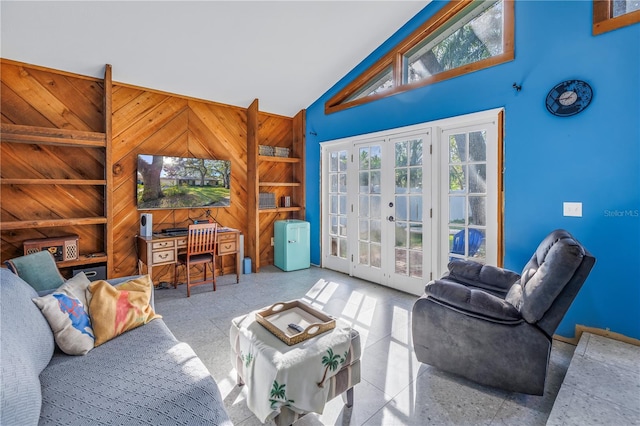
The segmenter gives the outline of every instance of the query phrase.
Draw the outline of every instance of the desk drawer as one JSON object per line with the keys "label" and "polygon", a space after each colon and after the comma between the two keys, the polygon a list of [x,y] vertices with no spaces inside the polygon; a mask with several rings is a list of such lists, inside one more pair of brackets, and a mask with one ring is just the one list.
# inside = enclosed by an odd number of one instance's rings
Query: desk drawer
{"label": "desk drawer", "polygon": [[231,241],[222,242],[224,241],[222,241],[218,242],[218,255],[222,255],[230,253],[236,253],[237,251],[237,245],[235,240]]}
{"label": "desk drawer", "polygon": [[217,234],[217,238],[218,242],[230,241],[234,241],[235,242],[237,240],[236,233],[222,232]]}
{"label": "desk drawer", "polygon": [[171,250],[166,250],[154,251],[152,254],[152,265],[171,262],[172,264],[175,260],[175,252],[172,248]]}
{"label": "desk drawer", "polygon": [[154,242],[152,244],[152,248],[154,252],[160,249],[174,247],[174,240],[164,240],[166,241],[162,241]]}
{"label": "desk drawer", "polygon": [[177,247],[187,247],[188,239],[187,237],[183,237],[176,240],[176,243]]}

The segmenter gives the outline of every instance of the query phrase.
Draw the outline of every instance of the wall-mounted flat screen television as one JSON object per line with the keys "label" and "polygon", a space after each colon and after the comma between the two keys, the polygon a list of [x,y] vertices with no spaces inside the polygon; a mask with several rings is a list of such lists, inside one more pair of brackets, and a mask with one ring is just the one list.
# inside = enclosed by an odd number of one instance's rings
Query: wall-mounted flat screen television
{"label": "wall-mounted flat screen television", "polygon": [[137,208],[141,210],[154,209],[203,208],[230,207],[230,199],[231,165],[230,161],[199,158],[176,157],[157,155],[141,155],[137,156],[137,178],[136,191]]}

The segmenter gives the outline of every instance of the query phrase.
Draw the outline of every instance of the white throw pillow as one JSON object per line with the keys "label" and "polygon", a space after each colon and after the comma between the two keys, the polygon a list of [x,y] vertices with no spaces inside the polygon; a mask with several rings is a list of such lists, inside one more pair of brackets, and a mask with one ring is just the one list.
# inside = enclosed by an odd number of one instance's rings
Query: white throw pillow
{"label": "white throw pillow", "polygon": [[84,355],[94,347],[94,334],[91,324],[85,293],[91,283],[82,271],[66,282],[51,294],[31,299],[39,308],[47,320],[54,334],[55,341],[62,351],[70,355]]}

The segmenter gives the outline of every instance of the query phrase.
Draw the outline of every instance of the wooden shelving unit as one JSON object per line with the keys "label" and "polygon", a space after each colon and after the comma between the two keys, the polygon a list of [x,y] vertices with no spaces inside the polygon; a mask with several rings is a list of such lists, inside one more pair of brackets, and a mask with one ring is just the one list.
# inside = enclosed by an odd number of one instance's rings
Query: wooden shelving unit
{"label": "wooden shelving unit", "polygon": [[[257,98],[247,110],[247,151],[248,201],[247,205],[248,217],[248,229],[245,241],[245,251],[251,259],[254,272],[259,272],[260,268],[272,258],[271,241],[273,234],[273,221],[292,218],[305,219],[305,182],[304,178],[305,150],[305,110],[300,111],[295,117],[287,120],[288,140],[272,139],[264,140],[260,127],[261,120]],[[276,196],[276,203],[279,204],[280,196],[289,196],[291,200],[291,207],[259,208],[259,192],[273,192]],[[259,145],[272,145],[280,147],[289,148],[291,157],[284,157],[259,155]],[[278,175],[279,179],[273,179],[273,175]]]}
{"label": "wooden shelving unit", "polygon": [[[0,177],[0,185],[15,194],[30,193],[30,205],[14,207],[12,211],[20,211],[20,215],[4,215],[0,225],[0,231],[10,231],[18,231],[22,232],[46,228],[65,228],[60,232],[64,232],[70,227],[98,226],[105,234],[98,240],[104,242],[97,252],[95,240],[88,245],[93,248],[91,253],[82,251],[82,241],[78,242],[80,251],[78,259],[58,262],[60,269],[102,263],[109,269],[112,258],[112,252],[110,187],[111,177],[110,146],[111,136],[111,66],[106,64],[104,83],[104,102],[105,132],[97,132],[6,123],[0,124],[0,142],[4,150],[19,144],[33,145],[35,151],[42,151],[50,147],[74,150],[79,147],[85,155],[104,165],[103,178],[95,180],[95,176],[84,179],[77,176],[62,178],[58,176],[48,178],[47,167],[43,167],[42,176],[34,177],[6,176]],[[75,186],[89,186],[100,187],[87,195],[87,203],[96,204],[96,194],[101,194],[102,211],[98,215],[86,217],[74,217],[70,212],[84,201],[77,196],[82,193],[72,191]],[[44,212],[43,207],[38,207],[38,194],[45,195],[50,192],[54,194],[61,206],[52,206],[49,200],[50,211]],[[87,154],[86,150],[97,150],[95,154]],[[20,159],[28,164],[30,158]],[[19,174],[14,167],[12,174]],[[2,203],[11,202],[5,198]],[[58,155],[62,155],[60,151],[55,151]],[[42,201],[43,206],[48,202]]]}

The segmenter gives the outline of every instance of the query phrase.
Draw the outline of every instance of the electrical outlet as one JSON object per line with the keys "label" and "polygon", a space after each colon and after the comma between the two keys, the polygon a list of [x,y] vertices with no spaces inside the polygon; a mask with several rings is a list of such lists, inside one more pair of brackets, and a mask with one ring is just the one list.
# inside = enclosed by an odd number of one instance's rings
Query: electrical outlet
{"label": "electrical outlet", "polygon": [[582,203],[580,202],[564,202],[563,205],[563,216],[578,217],[582,217]]}
{"label": "electrical outlet", "polygon": [[271,246],[274,246],[274,237],[271,237]]}

